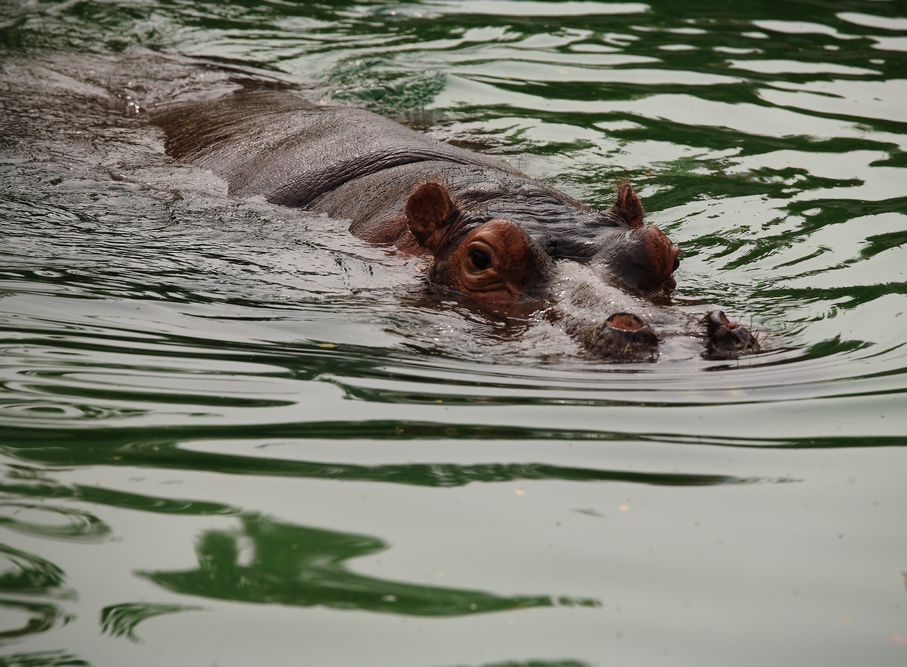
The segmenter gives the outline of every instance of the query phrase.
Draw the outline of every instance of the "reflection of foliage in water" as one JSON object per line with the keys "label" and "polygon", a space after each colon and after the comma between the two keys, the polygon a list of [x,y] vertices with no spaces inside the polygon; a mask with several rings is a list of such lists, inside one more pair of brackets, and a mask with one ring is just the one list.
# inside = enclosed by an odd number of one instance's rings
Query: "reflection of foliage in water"
{"label": "reflection of foliage in water", "polygon": [[62,651],[41,651],[37,652],[12,654],[4,657],[0,657],[0,666],[5,667],[79,667],[83,666],[87,667],[89,663],[77,657]]}
{"label": "reflection of foliage in water", "polygon": [[431,70],[418,72],[395,69],[386,59],[372,58],[374,59],[355,59],[344,61],[337,65],[328,77],[330,84],[339,88],[331,95],[338,99],[350,101],[362,105],[375,112],[392,116],[406,111],[422,109],[445,87],[445,77],[441,72]]}
{"label": "reflection of foliage in water", "polygon": [[[95,516],[90,513],[60,506],[49,506],[45,504],[7,501],[0,503],[0,526],[28,534],[48,537],[97,539],[110,534],[110,527]],[[25,520],[16,515],[23,511],[32,512],[47,516],[58,521],[45,523],[33,520]]]}
{"label": "reflection of foliage in water", "polygon": [[[0,598],[0,609],[15,609],[28,615],[28,620],[20,627],[0,631],[0,642],[35,633],[40,633],[48,630],[54,626],[58,620],[64,620],[60,609],[51,603],[6,599]],[[0,665],[6,664],[0,661]]]}
{"label": "reflection of foliage in water", "polygon": [[0,591],[23,593],[44,593],[62,586],[64,579],[64,573],[60,568],[44,558],[22,551],[6,545],[0,545],[0,556],[7,564],[4,572],[0,573]]}
{"label": "reflection of foliage in water", "polygon": [[[144,440],[137,446],[135,432],[99,429],[91,431],[91,445],[76,450],[59,447],[33,448],[34,442],[59,443],[69,438],[67,432],[53,429],[10,429],[0,451],[44,464],[63,465],[98,465],[114,460],[121,465],[220,472],[233,475],[288,477],[395,484],[450,489],[475,483],[523,482],[531,480],[547,480],[594,483],[619,482],[671,487],[696,487],[777,482],[780,478],[645,470],[635,471],[588,466],[557,465],[541,462],[483,463],[388,463],[371,465],[341,461],[323,461],[199,451],[190,447],[194,439],[263,440],[269,438],[296,438],[308,442],[319,438],[342,439],[361,438],[407,440],[438,437],[437,427],[431,424],[374,421],[358,425],[340,422],[269,425],[232,426],[227,429],[172,429],[166,437]],[[150,496],[91,486],[31,485],[0,481],[0,492],[38,496],[52,492],[57,498],[70,498],[148,512],[204,515],[240,513],[239,509],[217,503]],[[540,431],[529,428],[490,428],[477,425],[448,425],[443,437],[463,441],[492,438],[525,442],[556,438],[604,442],[622,439],[627,435],[569,429]],[[739,446],[790,446],[785,442],[726,438],[721,441]],[[812,447],[843,447],[851,445],[845,438],[828,438],[811,442]],[[383,399],[379,394],[356,395],[375,402]],[[659,441],[659,437],[644,437],[645,441]],[[704,441],[704,436],[696,435],[697,441]]]}
{"label": "reflection of foliage in water", "polygon": [[[20,596],[49,595],[60,596],[65,580],[65,575],[62,569],[53,563],[39,556],[0,543],[0,559],[3,569],[0,573],[0,593]],[[0,629],[0,642],[32,634],[47,631],[59,622],[64,623],[70,619],[54,602],[45,600],[39,601],[27,599],[0,597],[0,610],[14,610],[22,616],[27,616],[27,621],[16,627],[10,627],[6,621]]]}
{"label": "reflection of foliage in water", "polygon": [[[261,516],[244,516],[242,532],[215,530],[206,532],[197,545],[198,569],[181,572],[152,572],[143,574],[156,583],[178,593],[218,599],[303,606],[315,606],[421,616],[451,616],[525,608],[555,606],[555,600],[548,595],[500,597],[491,593],[394,582],[351,572],[345,565],[346,561],[375,554],[388,548],[387,544],[373,537],[298,526],[277,522]],[[558,599],[559,604],[597,606],[596,600]],[[247,554],[242,550],[247,539],[254,545],[253,553]]]}
{"label": "reflection of foliage in water", "polygon": [[169,604],[137,603],[124,603],[105,607],[101,612],[101,625],[104,632],[113,636],[125,637],[133,641],[140,641],[134,632],[137,625],[143,621],[156,616],[183,611],[196,610],[201,608],[192,606]]}

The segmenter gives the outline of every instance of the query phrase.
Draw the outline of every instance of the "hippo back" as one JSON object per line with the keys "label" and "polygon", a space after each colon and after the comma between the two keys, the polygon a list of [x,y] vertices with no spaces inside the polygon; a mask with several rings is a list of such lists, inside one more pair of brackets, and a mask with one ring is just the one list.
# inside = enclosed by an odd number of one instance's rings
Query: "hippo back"
{"label": "hippo back", "polygon": [[210,169],[228,181],[230,193],[239,196],[261,195],[273,203],[304,208],[320,196],[358,178],[398,166],[433,161],[487,167],[512,173],[512,168],[500,161],[443,143],[370,112],[355,108],[315,104],[284,92],[243,89],[219,100],[187,104],[152,111],[150,119],[166,133],[166,152],[175,158]]}

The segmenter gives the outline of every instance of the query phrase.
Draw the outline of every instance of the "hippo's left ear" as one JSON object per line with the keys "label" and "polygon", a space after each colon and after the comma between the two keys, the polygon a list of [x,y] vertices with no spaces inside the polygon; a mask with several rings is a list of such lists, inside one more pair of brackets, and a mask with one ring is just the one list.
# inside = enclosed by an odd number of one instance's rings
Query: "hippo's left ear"
{"label": "hippo's left ear", "polygon": [[442,244],[447,228],[459,213],[447,190],[443,185],[434,182],[421,185],[409,197],[405,206],[405,212],[409,228],[419,243],[433,253],[437,253]]}
{"label": "hippo's left ear", "polygon": [[631,228],[643,227],[643,208],[641,202],[628,181],[624,180],[618,185],[617,200],[611,212],[621,217],[627,224]]}

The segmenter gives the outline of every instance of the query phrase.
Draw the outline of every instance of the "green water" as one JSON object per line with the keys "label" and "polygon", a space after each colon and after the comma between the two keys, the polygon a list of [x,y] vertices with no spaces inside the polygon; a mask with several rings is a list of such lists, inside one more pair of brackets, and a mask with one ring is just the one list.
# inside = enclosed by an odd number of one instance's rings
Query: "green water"
{"label": "green water", "polygon": [[[0,665],[43,665],[873,665],[907,665],[907,158],[907,7],[901,2],[363,2],[35,1],[0,5]],[[237,79],[285,82],[309,97],[370,107],[442,139],[495,155],[596,205],[609,206],[618,180],[630,177],[655,222],[684,248],[676,301],[693,314],[718,304],[764,335],[766,353],[730,363],[672,354],[655,363],[609,364],[585,358],[562,330],[540,318],[509,322],[425,297],[421,261],[369,246],[347,234],[343,223],[253,200],[230,199],[222,182],[208,172],[169,161],[140,109],[165,100],[202,98],[230,88]]]}

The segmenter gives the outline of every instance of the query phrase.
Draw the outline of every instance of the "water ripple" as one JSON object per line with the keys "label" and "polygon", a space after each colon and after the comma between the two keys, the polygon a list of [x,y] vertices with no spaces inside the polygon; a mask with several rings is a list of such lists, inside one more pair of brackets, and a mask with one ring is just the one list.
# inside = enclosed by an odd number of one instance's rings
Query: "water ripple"
{"label": "water ripple", "polygon": [[[0,24],[0,455],[0,523],[17,542],[2,546],[3,640],[17,645],[8,662],[47,664],[198,662],[292,662],[301,640],[312,662],[360,664],[412,651],[394,664],[596,664],[604,654],[621,663],[786,664],[792,650],[812,664],[901,664],[905,630],[896,612],[903,596],[903,486],[907,351],[905,128],[907,21],[897,3],[743,3],[469,2],[200,3],[194,0],[118,4],[38,0],[10,5]],[[615,364],[586,359],[562,329],[538,315],[506,319],[436,299],[422,288],[426,262],[362,244],[335,221],[253,200],[232,199],[213,174],[169,161],[142,110],[162,101],[208,98],[243,86],[294,87],[310,98],[367,106],[457,145],[489,153],[600,207],[611,206],[616,182],[629,177],[647,206],[647,217],[683,247],[675,305],[692,319],[719,305],[760,333],[766,353],[732,362],[701,359],[701,339],[670,337],[657,363]]]}

